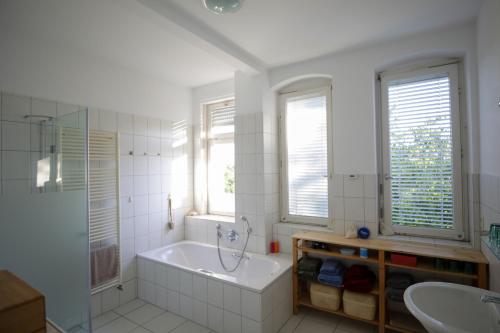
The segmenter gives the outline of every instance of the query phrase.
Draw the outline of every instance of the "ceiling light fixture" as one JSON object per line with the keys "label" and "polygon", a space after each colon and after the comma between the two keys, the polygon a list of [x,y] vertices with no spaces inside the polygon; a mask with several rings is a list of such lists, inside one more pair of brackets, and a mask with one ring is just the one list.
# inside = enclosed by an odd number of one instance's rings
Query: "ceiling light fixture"
{"label": "ceiling light fixture", "polygon": [[202,0],[203,3],[206,8],[210,11],[216,14],[220,14],[233,13],[239,10],[241,7],[244,0]]}

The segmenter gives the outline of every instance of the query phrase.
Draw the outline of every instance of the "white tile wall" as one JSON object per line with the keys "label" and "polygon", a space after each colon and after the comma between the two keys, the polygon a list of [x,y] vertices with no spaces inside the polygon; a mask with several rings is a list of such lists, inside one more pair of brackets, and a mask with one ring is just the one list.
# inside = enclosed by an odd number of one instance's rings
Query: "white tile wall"
{"label": "white tile wall", "polygon": [[264,333],[278,332],[292,314],[291,271],[286,272],[261,293],[259,293],[199,274],[185,271],[162,263],[158,263],[139,257],[138,259],[139,297],[147,302],[191,320],[216,332],[225,333],[245,332]]}
{"label": "white tile wall", "polygon": [[480,177],[480,198],[481,220],[482,221],[480,230],[485,232],[489,230],[491,224],[496,223],[500,223],[500,177],[488,174],[482,174]]}

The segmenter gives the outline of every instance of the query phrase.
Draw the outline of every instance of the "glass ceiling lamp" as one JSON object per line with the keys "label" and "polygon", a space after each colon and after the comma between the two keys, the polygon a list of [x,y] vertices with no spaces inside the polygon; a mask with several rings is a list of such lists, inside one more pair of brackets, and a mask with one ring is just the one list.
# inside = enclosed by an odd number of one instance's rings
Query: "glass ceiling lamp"
{"label": "glass ceiling lamp", "polygon": [[233,13],[239,10],[241,7],[244,0],[202,0],[205,7],[210,11],[216,14],[220,14]]}

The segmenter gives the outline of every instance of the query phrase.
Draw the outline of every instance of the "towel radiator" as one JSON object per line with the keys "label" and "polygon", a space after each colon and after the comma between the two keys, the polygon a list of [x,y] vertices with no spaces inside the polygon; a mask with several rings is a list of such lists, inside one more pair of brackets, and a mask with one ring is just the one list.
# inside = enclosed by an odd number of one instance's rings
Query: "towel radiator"
{"label": "towel radiator", "polygon": [[[119,223],[120,219],[119,198],[119,166],[118,137],[117,133],[107,132],[103,131],[91,130],[89,135],[89,238],[91,251],[95,251],[104,250],[110,246],[116,249],[116,261],[118,266],[116,270],[116,274],[95,285],[92,285],[92,295],[105,289],[119,285],[121,281],[120,236],[120,228]],[[95,268],[95,263],[91,263],[91,269]],[[97,260],[93,255],[91,260]]]}

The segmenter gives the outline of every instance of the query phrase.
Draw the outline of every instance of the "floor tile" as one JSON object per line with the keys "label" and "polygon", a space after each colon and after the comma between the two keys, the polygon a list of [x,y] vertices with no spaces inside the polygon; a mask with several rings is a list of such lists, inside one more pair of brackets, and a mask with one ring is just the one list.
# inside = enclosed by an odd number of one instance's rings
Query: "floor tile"
{"label": "floor tile", "polygon": [[344,319],[341,319],[337,327],[337,331],[336,332],[359,333],[371,333],[375,332],[376,328],[375,326],[361,322],[359,321],[346,318],[342,318]]}
{"label": "floor tile", "polygon": [[124,304],[113,310],[115,312],[121,315],[124,315],[135,310],[140,307],[146,304],[145,302],[139,299],[135,299],[130,302]]}
{"label": "floor tile", "polygon": [[144,328],[139,326],[139,327],[136,328],[129,333],[152,333],[152,332]]}
{"label": "floor tile", "polygon": [[284,326],[280,329],[279,333],[292,333],[300,323],[303,320],[304,316],[302,315],[294,315],[288,319]]}
{"label": "floor tile", "polygon": [[155,306],[150,304],[146,304],[146,305],[140,307],[135,310],[124,315],[124,317],[125,317],[133,322],[141,325],[160,315],[165,312],[165,311]]}
{"label": "floor tile", "polygon": [[343,318],[333,314],[328,313],[321,311],[314,310],[309,313],[305,316],[305,318],[321,323],[325,325],[331,326],[335,329],[339,323]]}
{"label": "floor tile", "polygon": [[185,319],[170,312],[166,312],[143,325],[147,329],[155,333],[164,333],[169,332],[174,329],[186,322],[186,319]]}
{"label": "floor tile", "polygon": [[137,327],[137,325],[123,317],[121,317],[101,327],[94,331],[96,333],[126,333],[130,332]]}
{"label": "floor tile", "polygon": [[190,321],[187,321],[187,322],[183,324],[171,332],[172,333],[208,333],[211,331],[210,330],[195,323]]}
{"label": "floor tile", "polygon": [[329,325],[328,325],[306,318],[304,318],[297,327],[294,332],[297,333],[312,333],[310,332],[319,333],[333,333],[335,329],[336,328]]}
{"label": "floor tile", "polygon": [[118,318],[120,316],[112,311],[109,311],[93,318],[92,319],[92,327],[94,330],[105,325],[106,324]]}

